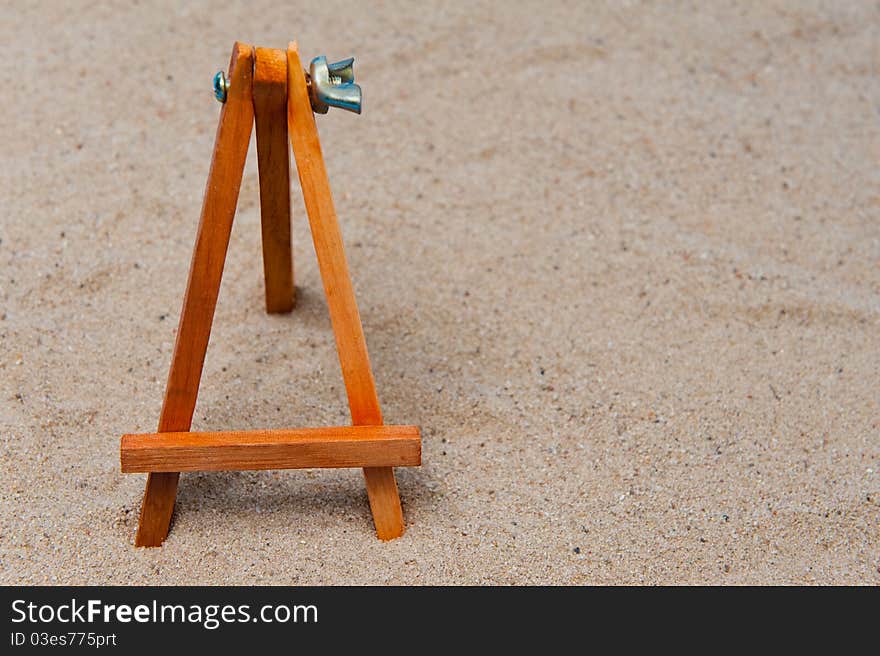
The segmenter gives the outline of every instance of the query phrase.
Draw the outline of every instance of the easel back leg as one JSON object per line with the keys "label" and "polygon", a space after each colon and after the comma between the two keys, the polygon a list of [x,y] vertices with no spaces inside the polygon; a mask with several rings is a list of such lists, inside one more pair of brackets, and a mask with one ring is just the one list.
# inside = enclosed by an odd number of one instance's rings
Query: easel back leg
{"label": "easel back leg", "polygon": [[259,175],[266,307],[268,313],[285,313],[291,311],[295,302],[294,277],[291,244],[291,222],[288,131],[287,126],[287,58],[283,49],[256,48],[253,90]]}

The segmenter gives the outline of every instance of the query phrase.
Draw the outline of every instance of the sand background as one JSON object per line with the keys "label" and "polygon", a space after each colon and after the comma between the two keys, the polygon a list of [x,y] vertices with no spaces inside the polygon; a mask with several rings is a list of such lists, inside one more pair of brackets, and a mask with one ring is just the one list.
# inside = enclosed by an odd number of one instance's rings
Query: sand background
{"label": "sand background", "polygon": [[[0,582],[5,583],[820,583],[880,583],[880,336],[880,6],[875,2],[606,3],[326,2],[13,3],[0,11],[4,95],[0,160],[0,416],[2,491]],[[144,477],[119,473],[118,438],[124,432],[155,431],[218,117],[210,83],[236,39],[277,48],[297,38],[304,56],[354,57],[366,100],[362,117],[333,111],[318,122],[386,420],[423,426],[424,466],[397,472],[409,530],[401,540],[381,544],[374,536],[361,475],[355,470],[183,475],[172,532],[161,550],[132,547]],[[252,141],[194,425],[195,429],[329,425],[348,422],[344,393],[298,184],[292,185],[298,308],[287,317],[264,314],[256,159]]]}

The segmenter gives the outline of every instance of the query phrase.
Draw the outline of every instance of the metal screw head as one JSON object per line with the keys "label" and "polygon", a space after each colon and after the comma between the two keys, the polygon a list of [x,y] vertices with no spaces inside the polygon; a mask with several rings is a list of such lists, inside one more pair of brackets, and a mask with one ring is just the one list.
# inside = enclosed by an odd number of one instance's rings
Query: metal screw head
{"label": "metal screw head", "polygon": [[319,56],[312,60],[309,71],[309,90],[312,107],[316,113],[325,114],[331,106],[360,114],[362,107],[362,92],[360,86],[354,83],[353,58],[346,59],[329,65],[325,56]]}
{"label": "metal screw head", "polygon": [[229,81],[226,77],[224,71],[218,71],[213,78],[213,87],[215,98],[221,103],[226,103],[229,86]]}

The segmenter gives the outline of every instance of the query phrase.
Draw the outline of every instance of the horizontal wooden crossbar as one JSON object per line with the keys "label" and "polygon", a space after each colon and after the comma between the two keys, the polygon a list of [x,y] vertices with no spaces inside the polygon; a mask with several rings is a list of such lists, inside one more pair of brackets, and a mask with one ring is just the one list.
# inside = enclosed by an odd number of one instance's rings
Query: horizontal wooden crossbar
{"label": "horizontal wooden crossbar", "polygon": [[126,434],[121,437],[121,467],[123,473],[316,468],[375,467],[417,466],[421,464],[421,444],[418,426],[352,426],[298,429],[204,432],[171,432],[147,434]]}

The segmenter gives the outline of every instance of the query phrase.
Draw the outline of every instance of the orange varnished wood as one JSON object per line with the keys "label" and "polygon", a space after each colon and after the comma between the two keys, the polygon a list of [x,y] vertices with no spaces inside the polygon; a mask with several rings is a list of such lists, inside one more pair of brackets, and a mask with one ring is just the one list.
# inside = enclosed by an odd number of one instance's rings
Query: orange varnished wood
{"label": "orange varnished wood", "polygon": [[[353,423],[357,425],[381,425],[382,418],[371,369],[361,321],[351,281],[340,230],[334,207],[316,125],[308,94],[307,84],[296,44],[291,43],[287,51],[288,89],[288,128],[330,314]],[[405,530],[396,482],[392,468],[364,468],[367,489],[378,537],[386,541],[401,536]]]}
{"label": "orange varnished wood", "polygon": [[124,473],[144,472],[288,469],[311,468],[418,466],[422,457],[418,427],[414,426],[344,426],[323,428],[208,432],[182,432],[124,435],[121,440],[121,466]]}
{"label": "orange varnished wood", "polygon": [[[365,341],[301,63],[294,43],[284,51],[258,49],[236,42],[229,69],[230,89],[221,116],[158,432],[154,434],[122,436],[121,453],[123,471],[149,472],[136,542],[138,546],[159,546],[167,535],[173,511],[180,471],[317,467],[362,467],[378,537],[384,540],[399,537],[405,531],[393,466],[420,465],[420,439],[416,426],[383,426]],[[294,153],[335,337],[353,423],[351,427],[312,429],[189,433],[250,138],[251,122],[257,122],[267,311],[288,312],[294,301],[292,257],[290,248],[289,137]]]}
{"label": "orange varnished wood", "polygon": [[393,467],[365,467],[363,473],[368,495],[368,499],[375,526],[377,537],[382,540],[392,540],[402,536],[405,530],[401,504]]}
{"label": "orange varnished wood", "polygon": [[[233,49],[229,70],[230,88],[221,112],[187,287],[184,299],[158,431],[186,431],[190,428],[215,309],[253,121],[252,77],[253,73],[253,48],[237,42]],[[137,546],[158,546],[163,542],[168,532],[176,495],[178,475],[175,471],[148,475],[136,540]]]}
{"label": "orange varnished wood", "polygon": [[287,122],[287,62],[285,50],[256,47],[253,89],[259,176],[266,308],[268,313],[284,313],[292,310],[295,300],[294,277],[291,244],[291,213],[289,179],[289,148]]}

